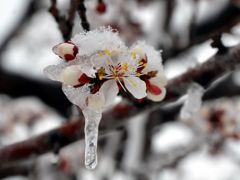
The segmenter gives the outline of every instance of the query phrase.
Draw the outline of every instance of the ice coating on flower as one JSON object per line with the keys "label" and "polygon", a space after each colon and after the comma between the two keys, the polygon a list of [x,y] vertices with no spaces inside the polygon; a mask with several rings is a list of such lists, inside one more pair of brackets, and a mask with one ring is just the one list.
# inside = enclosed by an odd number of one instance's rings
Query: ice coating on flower
{"label": "ice coating on flower", "polygon": [[83,74],[79,67],[76,65],[71,65],[73,66],[69,66],[65,68],[61,71],[60,77],[62,82],[67,85],[75,86],[80,84],[79,79],[82,75]]}
{"label": "ice coating on flower", "polygon": [[124,91],[128,93],[136,99],[148,98],[153,101],[162,101],[166,94],[166,88],[167,80],[163,70],[160,51],[157,51],[152,47],[143,42],[138,42],[130,48],[126,47],[119,35],[110,28],[101,27],[95,30],[78,34],[73,37],[70,42],[59,44],[53,48],[55,53],[66,60],[57,65],[52,65],[45,68],[44,72],[51,80],[59,81],[63,84],[62,89],[65,94],[70,101],[82,109],[85,119],[85,164],[87,168],[92,169],[97,165],[97,147],[98,127],[103,111],[113,104],[119,92]]}

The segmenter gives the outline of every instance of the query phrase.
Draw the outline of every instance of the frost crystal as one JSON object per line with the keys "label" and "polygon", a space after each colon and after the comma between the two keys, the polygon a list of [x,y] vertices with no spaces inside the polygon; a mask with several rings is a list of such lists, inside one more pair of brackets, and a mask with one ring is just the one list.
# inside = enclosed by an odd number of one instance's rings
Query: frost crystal
{"label": "frost crystal", "polygon": [[44,71],[47,76],[53,80],[62,82],[62,87],[63,91],[70,101],[82,109],[85,119],[85,141],[86,145],[85,150],[85,164],[87,168],[94,169],[97,164],[97,148],[98,126],[102,116],[102,112],[114,103],[115,99],[120,91],[124,91],[128,92],[137,99],[147,98],[153,101],[160,101],[165,97],[167,80],[163,71],[161,53],[143,42],[137,42],[130,48],[126,47],[116,32],[113,32],[111,28],[101,27],[95,30],[78,34],[73,37],[71,41],[56,45],[53,49],[54,53],[64,60],[60,64],[48,66]]}

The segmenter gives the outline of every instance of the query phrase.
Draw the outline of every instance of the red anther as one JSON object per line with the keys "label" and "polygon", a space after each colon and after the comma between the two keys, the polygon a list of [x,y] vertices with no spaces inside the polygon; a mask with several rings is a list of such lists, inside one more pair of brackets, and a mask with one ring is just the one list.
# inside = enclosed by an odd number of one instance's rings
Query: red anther
{"label": "red anther", "polygon": [[120,26],[116,24],[110,24],[111,28],[112,28],[112,32],[116,33],[114,32],[120,32],[121,30]]}
{"label": "red anther", "polygon": [[102,14],[106,12],[107,8],[106,4],[103,2],[99,2],[96,7],[96,11],[100,14]]}
{"label": "red anther", "polygon": [[138,63],[141,63],[142,66],[138,68],[137,69],[137,73],[141,73],[143,69],[144,69],[146,64],[147,64],[148,60],[147,61],[147,57],[145,54],[145,58],[141,59],[142,60]]}
{"label": "red anther", "polygon": [[85,74],[82,74],[78,80],[79,81],[81,85],[83,85],[90,82],[91,80],[92,79]]}

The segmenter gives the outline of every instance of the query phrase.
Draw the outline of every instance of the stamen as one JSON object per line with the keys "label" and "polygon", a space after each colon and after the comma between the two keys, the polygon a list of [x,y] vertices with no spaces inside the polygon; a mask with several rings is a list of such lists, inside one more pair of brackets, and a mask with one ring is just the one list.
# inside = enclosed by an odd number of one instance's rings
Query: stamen
{"label": "stamen", "polygon": [[105,54],[108,54],[106,55],[111,56],[112,55],[110,51],[111,50],[106,49],[105,51],[104,49]]}
{"label": "stamen", "polygon": [[105,70],[102,66],[97,72],[99,80],[102,80],[102,78],[103,80],[105,73],[106,75]]}
{"label": "stamen", "polygon": [[137,53],[134,51],[130,53],[132,54],[131,55],[134,60],[136,60]]}
{"label": "stamen", "polygon": [[121,82],[119,78],[118,81],[120,85],[123,89],[126,93],[127,91],[124,86]]}

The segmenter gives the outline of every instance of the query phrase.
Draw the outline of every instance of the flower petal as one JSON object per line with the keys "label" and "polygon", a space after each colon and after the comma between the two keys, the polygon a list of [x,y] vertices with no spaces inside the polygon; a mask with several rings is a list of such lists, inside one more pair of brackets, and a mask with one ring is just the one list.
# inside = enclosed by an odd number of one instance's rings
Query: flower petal
{"label": "flower petal", "polygon": [[89,57],[85,56],[78,56],[77,54],[76,59],[77,64],[81,65],[80,66],[81,71],[89,77],[90,77],[94,78],[95,76],[96,70],[94,68],[92,63],[91,62]]}
{"label": "flower petal", "polygon": [[149,80],[151,84],[154,84],[158,86],[163,87],[167,85],[167,80],[166,76],[162,73],[162,74],[157,75],[159,76],[154,77]]}
{"label": "flower petal", "polygon": [[115,80],[109,80],[105,82],[104,82],[99,91],[99,93],[103,94],[105,98],[105,107],[109,106],[113,104],[114,104],[115,98],[116,98],[119,91],[118,85],[117,84]]}
{"label": "flower petal", "polygon": [[78,106],[82,109],[86,107],[86,100],[90,93],[90,91],[87,85],[86,85],[76,88],[72,86],[64,85],[63,84],[62,89],[64,93],[67,97],[69,100],[69,101]]}
{"label": "flower petal", "polygon": [[126,77],[128,78],[124,78],[124,84],[126,88],[134,97],[138,99],[142,99],[142,98],[146,97],[147,93],[146,95],[146,83],[139,78],[137,77]]}
{"label": "flower petal", "polygon": [[159,88],[161,89],[161,94],[157,95],[155,95],[148,91],[147,94],[147,98],[153,101],[158,102],[163,100],[166,94],[166,89],[162,87],[163,88]]}
{"label": "flower petal", "polygon": [[109,56],[105,55],[100,52],[98,53],[97,53],[93,55],[90,57],[90,61],[91,61],[93,66],[97,69],[101,68],[99,67],[104,67],[108,64],[111,63],[111,58]]}
{"label": "flower petal", "polygon": [[155,50],[153,47],[149,45],[142,41],[140,41],[135,44],[135,45],[132,46],[133,51],[135,49],[140,49],[147,55],[148,61],[147,65],[144,69],[143,72],[148,73],[146,72],[155,71],[161,71],[163,70],[162,63],[162,59],[160,51]]}
{"label": "flower petal", "polygon": [[66,66],[67,68],[67,64],[63,63],[65,64],[52,65],[48,66],[43,70],[45,75],[50,79],[56,81],[61,81],[61,76],[60,76],[62,71]]}

